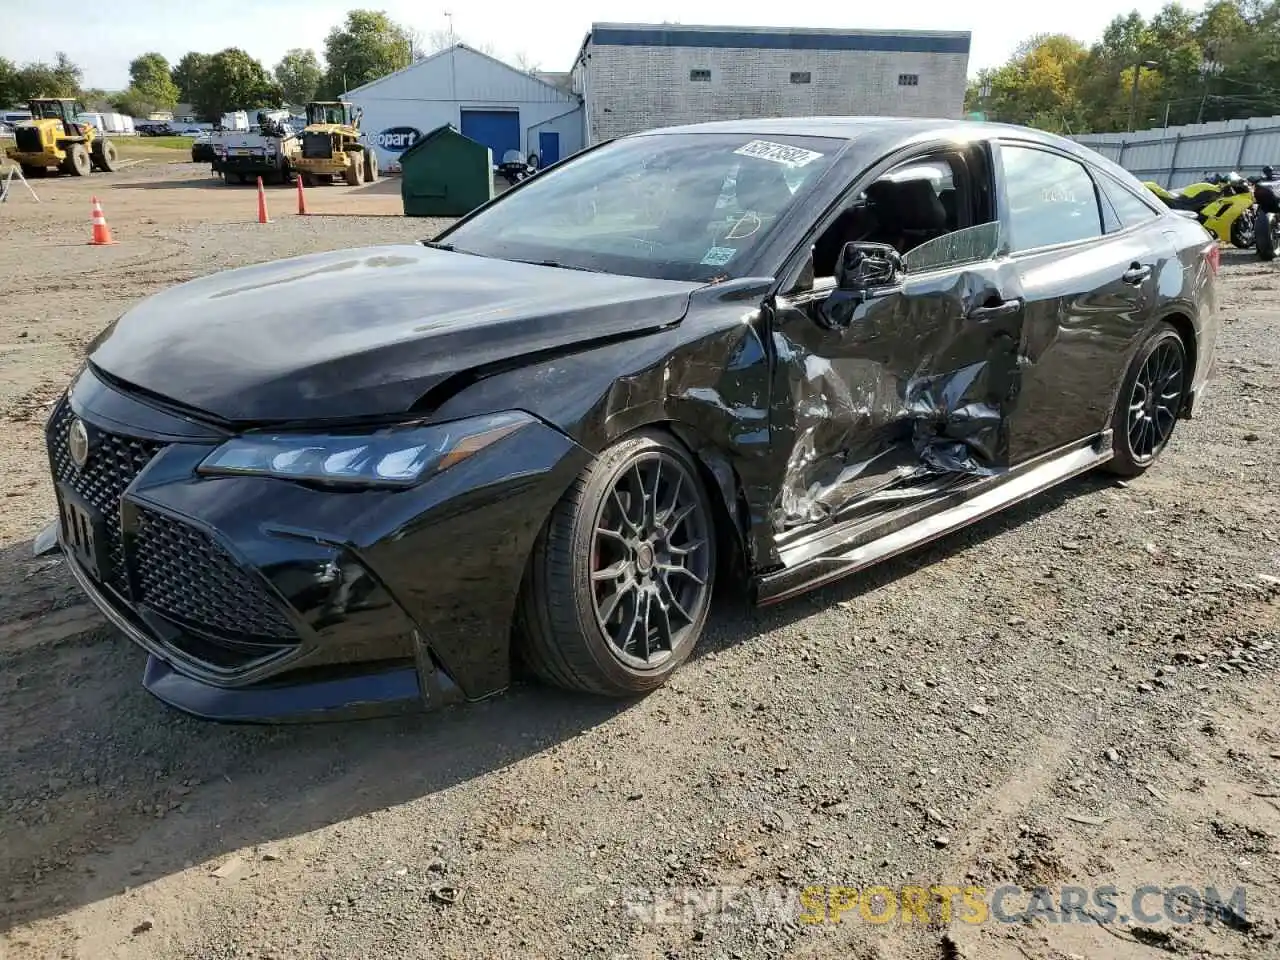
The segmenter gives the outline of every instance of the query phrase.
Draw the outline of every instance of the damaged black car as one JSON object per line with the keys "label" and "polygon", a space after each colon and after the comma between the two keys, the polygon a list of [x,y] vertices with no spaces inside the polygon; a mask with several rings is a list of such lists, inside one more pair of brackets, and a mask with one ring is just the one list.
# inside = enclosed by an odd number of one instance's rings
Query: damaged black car
{"label": "damaged black car", "polygon": [[1135,476],[1155,462],[1205,386],[1214,348],[1217,246],[1200,225],[1167,212],[1123,169],[1072,142],[1021,128],[938,120],[776,119],[714,123],[648,132],[594,147],[523,182],[428,242],[313,254],[225,272],[179,285],[133,306],[100,336],[46,428],[60,515],[46,537],[109,619],[150,653],[143,684],[173,707],[217,720],[270,721],[362,716],[490,697],[507,687],[519,662],[550,683],[599,695],[630,696],[659,687],[696,647],[718,579],[735,578],[760,603],[777,602],[926,542],[1095,467]]}

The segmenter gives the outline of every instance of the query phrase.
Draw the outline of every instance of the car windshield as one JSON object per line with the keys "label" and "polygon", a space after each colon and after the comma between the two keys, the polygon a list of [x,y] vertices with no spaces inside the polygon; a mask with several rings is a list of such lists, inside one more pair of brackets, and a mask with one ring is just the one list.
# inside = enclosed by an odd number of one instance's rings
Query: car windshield
{"label": "car windshield", "polygon": [[839,139],[804,137],[674,133],[636,136],[609,144],[548,171],[440,238],[459,252],[635,276],[682,280],[704,280],[736,276],[791,206],[801,201],[844,145]]}

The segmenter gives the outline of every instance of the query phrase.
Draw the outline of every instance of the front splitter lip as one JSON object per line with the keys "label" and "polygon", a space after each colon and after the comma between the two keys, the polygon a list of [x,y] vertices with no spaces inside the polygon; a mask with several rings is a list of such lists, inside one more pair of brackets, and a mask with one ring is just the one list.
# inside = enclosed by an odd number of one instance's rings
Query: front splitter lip
{"label": "front splitter lip", "polygon": [[429,691],[424,693],[419,668],[407,667],[289,683],[287,677],[264,684],[232,688],[216,686],[184,674],[167,659],[163,647],[118,611],[71,555],[63,549],[63,556],[78,584],[110,622],[149,654],[142,687],[169,706],[202,719],[231,723],[298,723],[365,719],[431,711],[464,700],[462,692],[445,672],[423,663],[420,668],[432,670]]}

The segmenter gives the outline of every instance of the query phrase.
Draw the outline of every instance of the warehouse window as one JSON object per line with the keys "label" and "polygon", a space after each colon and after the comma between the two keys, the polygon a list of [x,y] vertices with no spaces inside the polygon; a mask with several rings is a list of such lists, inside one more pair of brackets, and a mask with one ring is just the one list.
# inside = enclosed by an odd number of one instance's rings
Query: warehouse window
{"label": "warehouse window", "polygon": [[898,86],[918,86],[919,80],[919,74],[898,74]]}
{"label": "warehouse window", "polygon": [[806,71],[802,72],[791,72],[790,77],[790,82],[793,84],[807,84],[811,83],[811,72]]}
{"label": "warehouse window", "polygon": [[694,81],[709,82],[711,79],[711,71],[708,69],[694,69],[690,71],[690,81]]}

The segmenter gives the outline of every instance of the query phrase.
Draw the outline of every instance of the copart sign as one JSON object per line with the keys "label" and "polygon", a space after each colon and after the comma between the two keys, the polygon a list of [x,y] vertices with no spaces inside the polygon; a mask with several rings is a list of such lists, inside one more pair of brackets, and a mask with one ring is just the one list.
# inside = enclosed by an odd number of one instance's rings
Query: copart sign
{"label": "copart sign", "polygon": [[375,146],[392,153],[398,153],[402,152],[414,144],[421,136],[420,130],[405,125],[385,129],[370,138]]}

